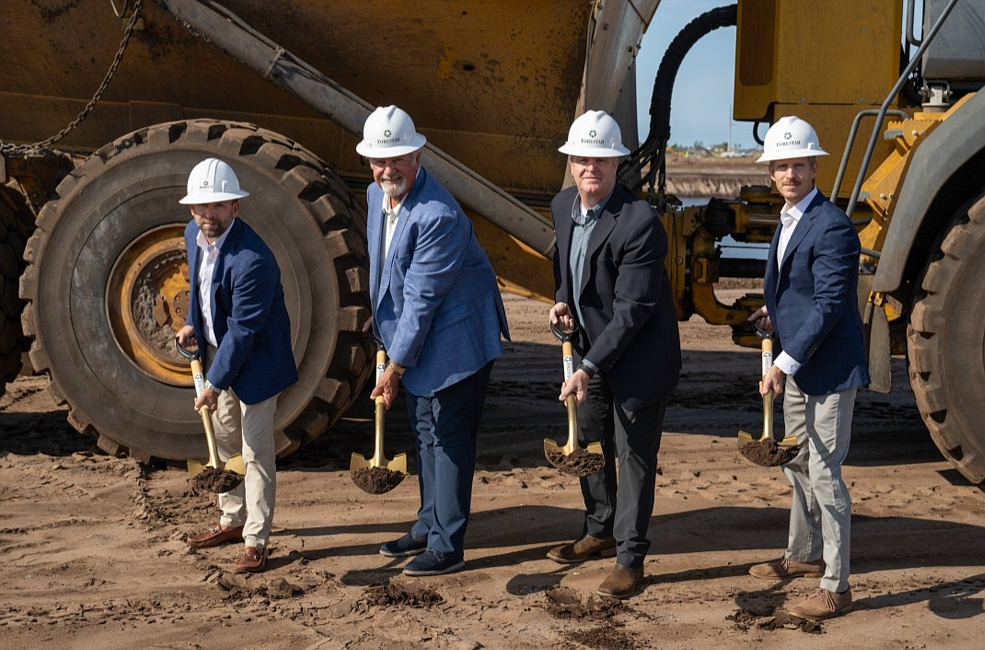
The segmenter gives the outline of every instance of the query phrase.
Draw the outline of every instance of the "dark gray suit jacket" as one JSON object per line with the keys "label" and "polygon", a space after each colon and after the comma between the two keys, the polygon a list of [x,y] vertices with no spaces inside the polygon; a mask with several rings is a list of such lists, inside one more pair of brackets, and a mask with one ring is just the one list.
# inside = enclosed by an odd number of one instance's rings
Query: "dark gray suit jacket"
{"label": "dark gray suit jacket", "polygon": [[[581,283],[579,306],[585,321],[573,341],[576,352],[600,369],[615,399],[627,409],[634,410],[651,405],[668,396],[678,383],[681,359],[676,310],[664,265],[668,247],[665,231],[650,206],[623,186],[617,184],[590,236],[583,277],[575,280]],[[571,187],[560,192],[551,203],[551,211],[557,238],[554,259],[556,300],[574,306],[569,264],[573,224],[571,217],[574,202],[578,200],[577,188]]]}

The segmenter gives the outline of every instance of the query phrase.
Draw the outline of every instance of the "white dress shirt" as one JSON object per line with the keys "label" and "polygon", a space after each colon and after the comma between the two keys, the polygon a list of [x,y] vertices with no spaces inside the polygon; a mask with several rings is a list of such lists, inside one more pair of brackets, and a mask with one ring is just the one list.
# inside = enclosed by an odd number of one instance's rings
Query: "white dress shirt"
{"label": "white dress shirt", "polygon": [[208,343],[215,347],[219,346],[215,335],[211,301],[214,269],[218,254],[235,220],[235,217],[226,229],[215,242],[210,244],[200,229],[197,238],[197,244],[201,252],[201,260],[198,272],[198,292],[202,318],[203,332]]}

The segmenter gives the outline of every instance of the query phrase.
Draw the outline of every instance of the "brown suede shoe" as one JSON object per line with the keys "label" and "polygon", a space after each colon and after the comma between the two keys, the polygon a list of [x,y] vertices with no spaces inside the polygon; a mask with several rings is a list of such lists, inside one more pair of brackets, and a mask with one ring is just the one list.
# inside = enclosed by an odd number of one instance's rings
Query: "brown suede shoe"
{"label": "brown suede shoe", "polygon": [[823,577],[825,566],[823,560],[808,562],[799,562],[783,558],[770,562],[752,566],[749,570],[750,575],[760,579],[775,580],[802,577]]}
{"label": "brown suede shoe", "polygon": [[577,541],[559,546],[552,549],[546,554],[549,559],[562,564],[570,564],[582,562],[596,555],[601,555],[606,551],[614,549],[617,541],[612,537],[598,538],[587,535]]}
{"label": "brown suede shoe", "polygon": [[238,559],[234,568],[234,573],[258,573],[265,570],[268,556],[268,549],[265,547],[261,549],[247,545]]}
{"label": "brown suede shoe", "polygon": [[643,567],[637,568],[626,567],[622,565],[616,564],[609,576],[603,581],[597,591],[598,594],[603,596],[621,599],[627,598],[637,593],[642,583],[643,575]]}
{"label": "brown suede shoe", "polygon": [[196,548],[203,548],[212,547],[231,542],[236,542],[243,541],[242,530],[243,532],[243,526],[225,528],[220,524],[215,524],[204,533],[189,537],[186,540],[189,545]]}
{"label": "brown suede shoe", "polygon": [[842,593],[838,593],[819,588],[812,596],[787,610],[790,615],[800,618],[816,621],[831,618],[851,611],[853,607],[852,597],[850,588]]}

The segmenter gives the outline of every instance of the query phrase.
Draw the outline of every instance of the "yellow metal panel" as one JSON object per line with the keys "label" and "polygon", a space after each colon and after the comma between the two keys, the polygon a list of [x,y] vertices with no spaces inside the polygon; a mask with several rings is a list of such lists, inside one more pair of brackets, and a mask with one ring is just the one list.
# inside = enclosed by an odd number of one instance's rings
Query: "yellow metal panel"
{"label": "yellow metal panel", "polygon": [[743,0],[739,2],[734,116],[738,120],[754,120],[764,117],[772,103],[795,104],[845,104],[863,108],[880,105],[898,78],[902,12],[902,3],[897,0]]}

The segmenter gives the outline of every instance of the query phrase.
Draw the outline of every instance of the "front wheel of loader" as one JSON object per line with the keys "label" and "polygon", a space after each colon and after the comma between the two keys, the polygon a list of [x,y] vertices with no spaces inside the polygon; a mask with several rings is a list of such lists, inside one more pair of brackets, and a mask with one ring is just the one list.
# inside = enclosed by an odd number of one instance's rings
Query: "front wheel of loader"
{"label": "front wheel of loader", "polygon": [[975,484],[985,482],[985,430],[981,427],[985,416],[985,296],[985,195],[951,226],[942,240],[938,257],[927,266],[921,285],[922,291],[913,308],[908,329],[909,376],[919,410],[935,442],[941,451],[968,480]]}
{"label": "front wheel of loader", "polygon": [[192,407],[194,392],[187,362],[176,353],[171,342],[191,309],[183,231],[190,218],[188,207],[180,204],[190,169],[207,156],[229,161],[250,196],[242,200],[241,218],[259,233],[277,257],[291,322],[292,345],[301,380],[280,396],[276,417],[278,455],[283,456],[322,433],[351,403],[368,376],[369,348],[360,326],[369,315],[365,237],[357,204],[346,186],[314,155],[280,135],[242,123],[202,120],[163,124],[136,131],[100,149],[59,184],[55,197],[43,209],[25,255],[28,265],[21,282],[21,296],[27,301],[23,321],[25,333],[33,339],[30,356],[36,370],[49,373],[52,396],[70,406],[69,422],[81,432],[98,433],[100,447],[112,453],[127,451],[135,457],[179,460],[207,457],[201,421]]}

